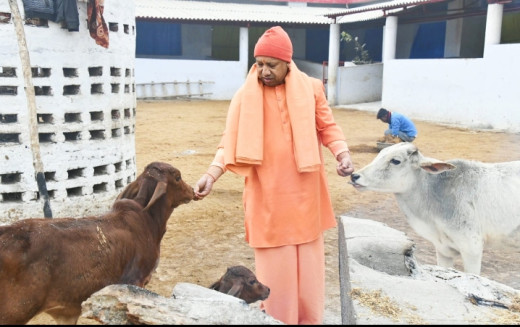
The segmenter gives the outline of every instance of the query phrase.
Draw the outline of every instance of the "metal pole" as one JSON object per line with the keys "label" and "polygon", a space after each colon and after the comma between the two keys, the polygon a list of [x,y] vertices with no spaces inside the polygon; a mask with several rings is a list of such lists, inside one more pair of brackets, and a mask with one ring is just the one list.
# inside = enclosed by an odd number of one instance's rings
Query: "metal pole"
{"label": "metal pole", "polygon": [[21,63],[25,84],[25,91],[27,99],[27,103],[29,114],[29,132],[31,144],[31,150],[33,158],[33,164],[35,171],[35,175],[40,196],[44,201],[44,205],[43,210],[45,218],[52,218],[52,213],[50,205],[46,182],[43,170],[43,165],[41,159],[40,147],[38,135],[37,116],[34,87],[32,81],[32,77],[30,61],[24,30],[23,24],[19,10],[17,0],[9,0],[10,7],[18,42]]}

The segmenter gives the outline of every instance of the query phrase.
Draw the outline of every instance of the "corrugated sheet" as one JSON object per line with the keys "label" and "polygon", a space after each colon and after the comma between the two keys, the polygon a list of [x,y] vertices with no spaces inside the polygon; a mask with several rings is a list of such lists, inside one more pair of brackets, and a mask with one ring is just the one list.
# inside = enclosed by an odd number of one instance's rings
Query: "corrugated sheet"
{"label": "corrugated sheet", "polygon": [[402,0],[388,1],[375,4],[346,9],[299,6],[250,4],[238,3],[224,3],[205,1],[159,0],[136,0],[136,17],[146,19],[167,19],[181,21],[205,21],[267,23],[308,24],[317,24],[326,25],[336,23],[348,23],[378,19],[382,18],[389,14],[402,11],[404,7],[411,8],[417,5],[448,0]]}
{"label": "corrugated sheet", "polygon": [[446,0],[396,0],[394,1],[388,1],[370,5],[356,7],[354,8],[337,11],[334,14],[325,14],[331,18],[336,17],[338,23],[346,23],[362,21],[380,18],[402,11],[405,8],[412,8],[418,5],[430,3],[448,1]]}
{"label": "corrugated sheet", "polygon": [[323,8],[299,6],[271,5],[260,5],[233,3],[226,3],[191,1],[169,0],[136,0],[136,18],[163,19],[181,20],[192,21],[222,21],[243,22],[272,23],[305,24],[317,24],[328,25],[334,20],[324,15],[337,12],[339,8]]}
{"label": "corrugated sheet", "polygon": [[[396,8],[392,7],[391,9],[373,9],[361,11],[356,7],[354,11],[346,13],[343,10],[342,14],[336,17],[336,23],[341,24],[350,23],[380,19],[385,17],[391,14],[394,14],[403,11],[403,7]],[[412,5],[405,6],[409,9],[415,7]],[[390,2],[394,3],[397,1],[392,1]]]}

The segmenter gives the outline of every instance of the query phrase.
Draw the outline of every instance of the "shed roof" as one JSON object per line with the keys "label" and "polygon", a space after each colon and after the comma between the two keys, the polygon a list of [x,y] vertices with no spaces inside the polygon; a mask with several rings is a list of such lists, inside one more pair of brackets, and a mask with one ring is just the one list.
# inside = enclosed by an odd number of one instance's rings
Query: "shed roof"
{"label": "shed roof", "polygon": [[352,23],[379,19],[417,6],[437,2],[442,2],[448,0],[401,0],[385,1],[368,5],[362,5],[352,8],[342,9],[344,8],[293,5],[254,4],[242,3],[229,3],[206,1],[162,0],[136,0],[136,18],[144,19],[169,20],[192,22],[230,22],[247,24],[254,23],[300,24],[304,25],[311,24],[322,25]]}
{"label": "shed roof", "polygon": [[410,9],[420,5],[438,2],[443,2],[448,0],[395,0],[393,1],[388,1],[341,10],[336,10],[334,13],[326,14],[329,18],[336,18],[336,23],[349,23],[358,22],[376,19],[385,17],[391,14],[395,14],[404,10]]}
{"label": "shed roof", "polygon": [[324,16],[330,14],[337,12],[339,8],[321,7],[293,6],[282,5],[262,4],[225,3],[206,1],[157,0],[136,0],[136,17],[143,19],[160,19],[190,21],[240,22],[247,23],[274,23],[297,24],[316,24],[327,25],[333,23],[335,19]]}

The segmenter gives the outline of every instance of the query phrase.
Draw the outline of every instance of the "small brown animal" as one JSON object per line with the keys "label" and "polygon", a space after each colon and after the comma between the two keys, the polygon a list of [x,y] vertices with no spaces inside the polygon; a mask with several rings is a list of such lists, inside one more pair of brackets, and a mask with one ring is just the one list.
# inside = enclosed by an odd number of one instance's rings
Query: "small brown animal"
{"label": "small brown animal", "polygon": [[160,243],[166,230],[166,224],[175,207],[193,200],[194,190],[182,180],[180,171],[167,163],[153,162],[148,165],[135,181],[129,184],[117,198],[110,211],[103,215],[81,218],[25,219],[6,226],[0,226],[0,324],[25,324],[40,313],[46,312],[59,324],[76,324],[81,312],[81,303],[97,291],[111,284],[128,284],[144,287],[148,282],[159,261]]}
{"label": "small brown animal", "polygon": [[259,282],[253,272],[244,266],[233,266],[228,268],[226,272],[219,280],[212,284],[209,288],[242,299],[248,304],[253,303],[259,300],[263,300],[267,299],[270,293],[269,287]]}

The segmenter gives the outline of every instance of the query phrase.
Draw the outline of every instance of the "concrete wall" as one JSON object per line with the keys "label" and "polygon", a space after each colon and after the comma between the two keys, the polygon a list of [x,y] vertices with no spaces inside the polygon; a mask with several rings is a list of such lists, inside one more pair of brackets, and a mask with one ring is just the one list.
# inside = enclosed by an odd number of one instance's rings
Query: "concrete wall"
{"label": "concrete wall", "polygon": [[[137,58],[135,63],[136,75],[136,92],[137,98],[186,96],[190,93],[195,97],[214,100],[230,100],[239,87],[244,83],[249,67],[245,71],[242,61],[187,60],[153,59]],[[311,76],[322,79],[322,65],[296,59],[295,61],[300,70],[304,71]],[[186,81],[190,81],[190,89],[187,88]],[[178,82],[177,86],[172,85],[174,81]],[[201,88],[198,81],[203,81]],[[150,85],[153,80],[154,86]]]}
{"label": "concrete wall", "polygon": [[166,97],[178,95],[186,95],[188,91],[179,85],[179,92],[175,93],[172,89],[163,90],[161,86],[156,86],[153,91],[150,86],[145,86],[140,84],[154,82],[154,83],[167,82],[187,82],[185,81],[195,82],[199,81],[208,82],[203,84],[202,92],[199,92],[198,84],[192,85],[193,93],[210,93],[204,96],[205,99],[220,100],[230,100],[239,87],[244,83],[247,72],[244,70],[241,61],[188,60],[152,59],[138,58],[135,61],[135,68],[136,94],[137,98],[142,98],[149,97],[153,95],[160,97]]}
{"label": "concrete wall", "polygon": [[520,78],[520,44],[490,45],[484,58],[472,59],[449,59],[391,60],[384,64],[382,107],[397,111],[416,119],[456,125],[479,129],[501,130],[511,132],[520,132],[520,96],[518,79]]}
{"label": "concrete wall", "polygon": [[[136,94],[138,99],[151,98],[165,98],[179,96],[185,97],[190,94],[194,97],[215,100],[230,100],[236,91],[244,83],[246,74],[241,63],[237,61],[180,60],[136,58]],[[381,101],[382,75],[383,64],[358,65],[339,67],[338,72],[338,97],[340,105],[377,101]],[[300,70],[315,78],[323,80],[323,65],[302,60],[294,59],[295,62]],[[188,89],[187,83],[188,79],[190,81]],[[153,81],[153,85],[149,82]]]}
{"label": "concrete wall", "polygon": [[[307,61],[302,60],[294,59],[294,61],[300,70],[312,77],[319,78],[317,79],[323,80],[324,68],[322,64],[319,64]],[[325,77],[326,75],[326,66],[325,68]]]}
{"label": "concrete wall", "polygon": [[374,63],[376,64],[353,65],[338,67],[337,90],[337,101],[338,105],[344,105],[360,103],[381,101],[382,93],[382,87],[383,63]]}
{"label": "concrete wall", "polygon": [[[133,1],[119,0],[105,2],[104,19],[110,27],[108,49],[97,45],[86,27],[87,2],[83,0],[78,2],[80,27],[78,32],[70,31],[49,20],[48,27],[23,24],[32,72],[32,83],[37,90],[35,98],[38,123],[36,141],[39,145],[42,163],[53,217],[92,215],[107,211],[122,188],[136,177],[135,154],[135,124],[136,102],[134,88],[135,10]],[[12,18],[0,24],[0,141],[0,224],[12,222],[23,218],[44,216],[42,201],[36,181],[31,144],[31,119],[29,101],[25,91],[26,87],[15,25]],[[0,12],[11,13],[8,1],[1,1]],[[23,3],[19,0],[17,4],[23,20],[24,12]]]}

